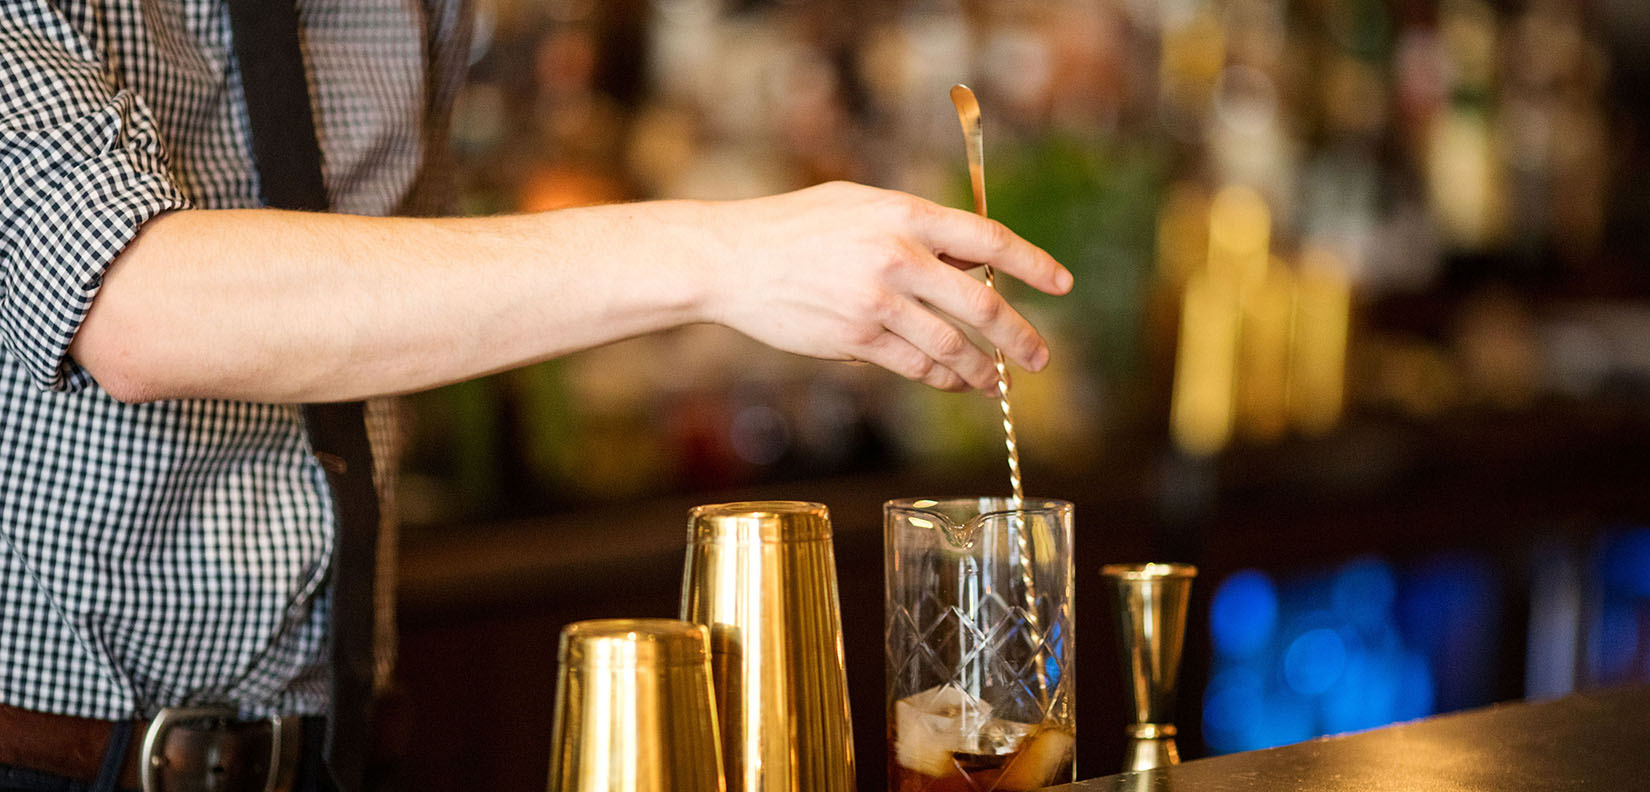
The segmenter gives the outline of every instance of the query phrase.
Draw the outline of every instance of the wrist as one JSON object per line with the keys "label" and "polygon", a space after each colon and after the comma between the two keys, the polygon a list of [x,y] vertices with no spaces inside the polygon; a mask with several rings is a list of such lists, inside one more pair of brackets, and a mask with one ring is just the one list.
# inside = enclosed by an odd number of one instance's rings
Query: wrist
{"label": "wrist", "polygon": [[672,257],[679,277],[675,279],[683,303],[681,307],[688,323],[724,323],[726,297],[739,279],[729,276],[737,257],[729,225],[734,216],[727,210],[728,202],[694,200],[670,201],[671,219],[664,224],[670,229],[665,255]]}

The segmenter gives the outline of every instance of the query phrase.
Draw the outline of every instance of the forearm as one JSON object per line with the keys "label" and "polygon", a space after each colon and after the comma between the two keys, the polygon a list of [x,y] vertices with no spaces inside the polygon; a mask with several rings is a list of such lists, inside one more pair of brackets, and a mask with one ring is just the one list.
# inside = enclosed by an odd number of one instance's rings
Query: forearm
{"label": "forearm", "polygon": [[180,398],[218,398],[272,402],[329,401],[419,390],[700,319],[705,279],[684,251],[704,249],[698,205],[681,201],[607,206],[514,217],[435,220],[379,218],[256,210],[184,211],[154,219],[111,267],[70,352],[109,392],[126,401]]}
{"label": "forearm", "polygon": [[717,321],[785,351],[828,359],[869,361],[939,388],[995,387],[992,359],[952,323],[974,329],[1028,370],[1043,368],[1049,352],[1034,328],[995,292],[959,270],[985,262],[1047,293],[1064,294],[1073,285],[1068,270],[999,224],[896,192],[837,182],[765,198],[719,203],[673,201],[612,205],[513,217],[439,220],[389,219],[258,210],[180,211],[152,219],[109,268],[69,351],[107,391],[125,402],[192,397],[282,402],[339,400],[425,389],[688,322]]}

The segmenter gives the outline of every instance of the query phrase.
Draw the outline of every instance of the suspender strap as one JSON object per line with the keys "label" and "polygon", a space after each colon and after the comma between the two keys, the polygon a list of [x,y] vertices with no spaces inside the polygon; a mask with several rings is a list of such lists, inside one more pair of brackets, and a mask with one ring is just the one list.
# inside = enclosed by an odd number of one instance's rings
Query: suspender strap
{"label": "suspender strap", "polygon": [[264,203],[273,208],[316,211],[327,211],[329,203],[323,182],[319,146],[314,126],[303,58],[299,43],[295,0],[229,0],[232,39],[242,79],[252,136],[252,147]]}
{"label": "suspender strap", "polygon": [[[378,501],[373,484],[373,464],[361,402],[304,405],[303,412],[311,443],[324,468],[334,500],[337,531],[329,578],[332,613],[329,648],[332,672],[331,699],[325,751],[328,766],[341,792],[358,792],[363,789],[373,687],[373,593],[379,523]],[[299,36],[295,0],[229,0],[231,30],[250,122],[252,148],[264,204],[274,208],[317,211],[329,209]]]}
{"label": "suspender strap", "polygon": [[373,482],[373,464],[361,402],[304,405],[304,414],[311,441],[325,469],[334,500],[337,528],[330,579],[332,613],[329,650],[332,675],[325,755],[340,792],[358,792],[363,789],[373,701],[374,657],[374,593],[380,508]]}

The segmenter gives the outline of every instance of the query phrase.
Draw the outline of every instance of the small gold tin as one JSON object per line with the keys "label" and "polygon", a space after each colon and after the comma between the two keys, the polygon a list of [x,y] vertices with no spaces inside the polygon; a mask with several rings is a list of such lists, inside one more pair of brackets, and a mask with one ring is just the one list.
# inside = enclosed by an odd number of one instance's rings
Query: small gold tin
{"label": "small gold tin", "polygon": [[702,626],[669,619],[607,619],[573,623],[562,630],[549,785],[550,792],[725,792],[718,727],[712,695],[707,634]]}

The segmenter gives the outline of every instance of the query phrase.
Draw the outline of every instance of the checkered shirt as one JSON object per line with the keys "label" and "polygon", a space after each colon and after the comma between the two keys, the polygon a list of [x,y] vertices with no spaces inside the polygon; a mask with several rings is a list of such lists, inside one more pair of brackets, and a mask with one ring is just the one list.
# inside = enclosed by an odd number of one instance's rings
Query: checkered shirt
{"label": "checkered shirt", "polygon": [[[165,705],[231,704],[247,715],[325,712],[326,577],[335,529],[324,474],[312,457],[297,407],[199,399],[126,406],[110,398],[66,353],[107,268],[146,220],[169,210],[255,207],[260,201],[225,0],[0,0],[0,703],[105,720],[150,715]],[[462,0],[299,0],[299,19],[328,191],[335,211],[361,214],[426,213],[446,206],[444,125],[463,64],[467,19]],[[381,404],[368,410],[376,446],[386,438]]]}

